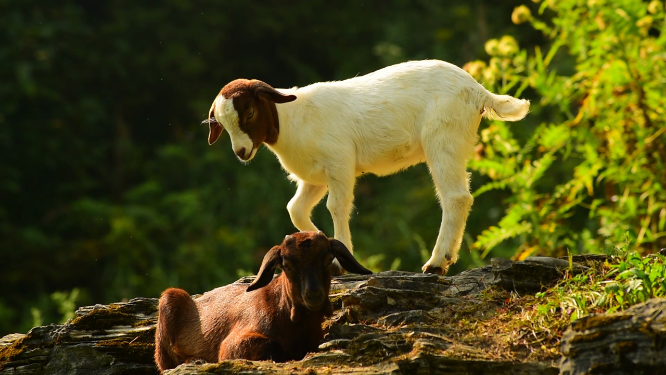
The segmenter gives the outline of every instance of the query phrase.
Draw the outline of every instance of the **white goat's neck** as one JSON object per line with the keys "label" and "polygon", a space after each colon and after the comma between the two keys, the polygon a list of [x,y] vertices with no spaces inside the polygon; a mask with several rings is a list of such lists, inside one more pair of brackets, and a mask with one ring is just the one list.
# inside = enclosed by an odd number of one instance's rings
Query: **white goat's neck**
{"label": "white goat's neck", "polygon": [[[304,106],[301,104],[306,98],[297,97],[296,101],[292,103],[285,103],[276,105],[280,129],[277,141],[272,145],[266,145],[279,155],[286,151],[285,145],[289,142],[285,142],[286,139],[294,140],[294,135],[298,130],[293,128],[297,122],[293,120],[298,114],[303,112]],[[277,90],[285,94],[292,94],[296,95],[296,89],[279,89]],[[290,143],[288,147],[294,147]]]}
{"label": "white goat's neck", "polygon": [[310,100],[308,90],[280,89],[283,93],[296,95],[297,99],[293,102],[276,105],[280,129],[276,142],[272,145],[266,144],[269,149],[276,155],[285,170],[301,179],[318,184],[325,183],[324,177],[319,170],[313,168],[316,155],[317,144],[316,133],[310,128],[311,124],[308,120],[313,118],[313,105]]}

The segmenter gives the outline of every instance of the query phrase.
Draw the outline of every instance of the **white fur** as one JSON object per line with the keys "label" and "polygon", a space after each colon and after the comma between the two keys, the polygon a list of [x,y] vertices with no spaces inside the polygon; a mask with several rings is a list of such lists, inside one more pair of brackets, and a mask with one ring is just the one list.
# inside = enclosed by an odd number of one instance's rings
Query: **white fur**
{"label": "white fur", "polygon": [[[256,155],[257,149],[255,149],[251,138],[239,128],[238,114],[233,105],[233,100],[226,99],[221,95],[216,98],[214,103],[215,109],[215,116],[225,127],[230,136],[234,153],[238,155],[240,160],[244,162],[250,160]],[[244,155],[239,155],[240,150],[245,149]]]}
{"label": "white fur", "polygon": [[[281,93],[297,95],[296,101],[277,105],[280,129],[277,142],[269,147],[299,187],[287,207],[293,223],[300,230],[318,230],[309,217],[312,209],[329,190],[327,206],[333,218],[335,237],[353,251],[348,222],[352,207],[355,178],[363,173],[387,175],[425,161],[430,169],[443,211],[440,231],[431,257],[423,268],[441,267],[444,271],[457,259],[465,224],[473,199],[469,191],[469,177],[466,171],[466,163],[477,141],[477,131],[483,112],[485,116],[511,121],[521,120],[529,110],[529,101],[490,93],[466,72],[452,64],[435,60],[408,62],[388,67],[372,73],[343,81],[319,83],[296,89],[280,89]],[[235,151],[246,143],[239,132],[225,120]],[[218,115],[229,104],[219,105]]]}

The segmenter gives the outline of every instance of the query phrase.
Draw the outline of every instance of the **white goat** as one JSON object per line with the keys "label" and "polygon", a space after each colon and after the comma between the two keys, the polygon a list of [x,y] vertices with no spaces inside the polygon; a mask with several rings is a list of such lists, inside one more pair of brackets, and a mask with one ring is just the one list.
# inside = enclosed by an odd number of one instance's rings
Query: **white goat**
{"label": "white goat", "polygon": [[258,80],[235,80],[224,87],[213,102],[209,114],[209,144],[214,143],[225,127],[230,134],[233,150],[241,161],[251,161],[261,143],[266,143],[298,186],[296,194],[287,205],[293,224],[301,231],[318,231],[310,218],[312,209],[329,190],[327,206],[333,218],[334,236],[352,251],[352,242],[348,223],[353,203],[353,193],[356,177],[364,173],[389,175],[421,162],[428,164],[443,211],[440,231],[431,257],[422,269],[428,273],[446,273],[449,265],[456,262],[466,221],[473,199],[469,191],[469,177],[465,167],[477,141],[477,131],[482,116],[516,122],[525,117],[529,109],[529,101],[490,93],[464,70],[443,61],[427,60],[402,63],[365,75],[342,81],[317,83],[301,88],[277,90]]}

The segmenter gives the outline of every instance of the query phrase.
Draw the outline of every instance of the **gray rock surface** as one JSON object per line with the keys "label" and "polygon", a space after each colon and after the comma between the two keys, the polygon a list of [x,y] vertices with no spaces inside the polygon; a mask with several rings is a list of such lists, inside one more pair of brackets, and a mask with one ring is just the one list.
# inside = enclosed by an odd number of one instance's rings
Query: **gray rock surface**
{"label": "gray rock surface", "polygon": [[[217,364],[193,363],[183,365],[164,373],[169,375],[186,374],[408,374],[557,374],[559,370],[555,360],[539,360],[530,355],[500,355],[490,352],[483,340],[459,338],[459,328],[468,319],[481,319],[498,314],[503,301],[496,302],[484,296],[490,286],[495,285],[511,290],[523,288],[537,290],[561,277],[564,264],[557,259],[547,258],[517,262],[493,260],[493,265],[470,270],[451,277],[391,271],[366,276],[344,275],[333,280],[330,297],[335,309],[334,315],[323,324],[327,334],[317,353],[308,354],[304,360],[278,364],[266,361],[227,361]],[[26,335],[10,335],[0,339],[0,375],[33,374],[157,374],[153,360],[157,299],[137,298],[125,303],[82,307],[76,313],[76,317],[66,324],[35,327]],[[572,356],[562,362],[568,366],[582,350],[574,345],[566,351]],[[575,324],[572,328],[575,332],[586,332],[582,327]],[[254,278],[246,277],[237,282],[248,283]],[[655,353],[662,353],[663,346],[651,349]]]}
{"label": "gray rock surface", "polygon": [[553,284],[562,277],[568,269],[572,274],[577,274],[583,272],[589,268],[577,263],[572,263],[572,269],[569,270],[569,260],[546,257],[528,257],[522,261],[513,261],[501,258],[493,258],[491,262],[497,283],[507,290],[514,290],[522,292],[537,292]]}
{"label": "gray rock surface", "polygon": [[76,313],[76,317],[66,324],[35,327],[25,335],[14,335],[8,340],[0,341],[0,374],[74,374],[156,374],[156,369],[152,356],[154,352],[154,335],[157,311],[157,298],[136,298],[126,303],[120,303],[82,307]]}
{"label": "gray rock surface", "polygon": [[644,303],[636,305],[622,312],[611,314],[600,314],[584,317],[573,322],[562,338],[562,352],[563,356],[560,366],[562,373],[567,375],[598,374],[666,374],[666,298],[648,300]]}

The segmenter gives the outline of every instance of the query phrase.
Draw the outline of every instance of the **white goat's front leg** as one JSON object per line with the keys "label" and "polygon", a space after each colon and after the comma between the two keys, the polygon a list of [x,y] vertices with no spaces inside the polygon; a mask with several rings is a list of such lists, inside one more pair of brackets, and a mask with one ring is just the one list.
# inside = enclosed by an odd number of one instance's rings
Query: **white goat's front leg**
{"label": "white goat's front leg", "polygon": [[323,185],[314,185],[301,180],[297,180],[298,187],[295,195],[288,203],[287,208],[294,226],[300,231],[318,231],[317,227],[311,222],[311,212],[313,208],[323,197],[326,193],[327,187]]}

